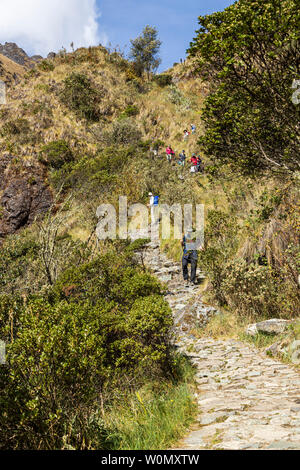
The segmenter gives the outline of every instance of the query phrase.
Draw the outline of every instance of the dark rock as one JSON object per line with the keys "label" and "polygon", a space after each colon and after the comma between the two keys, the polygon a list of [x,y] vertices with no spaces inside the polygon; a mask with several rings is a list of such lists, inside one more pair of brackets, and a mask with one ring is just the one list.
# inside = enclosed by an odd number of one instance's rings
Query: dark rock
{"label": "dark rock", "polygon": [[49,188],[45,182],[45,175],[44,170],[40,165],[35,163],[27,166],[24,164],[16,170],[15,165],[10,165],[11,157],[7,156],[0,158],[0,205],[1,209],[0,216],[0,236],[1,238],[14,233],[21,228],[30,224],[39,216],[48,211],[52,204],[52,194]]}
{"label": "dark rock", "polygon": [[34,62],[38,62],[44,59],[43,58],[41,55],[35,55],[30,58],[30,59],[34,61]]}
{"label": "dark rock", "polygon": [[28,56],[24,50],[17,46],[17,44],[7,42],[3,45],[0,44],[0,53],[15,62],[22,66],[27,65],[30,61],[29,57]]}

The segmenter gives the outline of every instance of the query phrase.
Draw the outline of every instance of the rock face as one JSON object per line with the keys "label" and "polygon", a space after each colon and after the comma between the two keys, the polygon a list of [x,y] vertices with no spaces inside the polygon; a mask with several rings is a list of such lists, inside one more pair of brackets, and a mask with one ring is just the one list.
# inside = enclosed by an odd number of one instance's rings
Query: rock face
{"label": "rock face", "polygon": [[45,181],[45,175],[44,170],[40,165],[27,163],[16,169],[12,162],[12,157],[7,156],[0,158],[0,238],[14,233],[21,228],[28,225],[33,222],[36,217],[46,212],[51,207],[52,201],[52,195],[50,190]]}
{"label": "rock face", "polygon": [[[4,82],[8,86],[17,82],[20,77],[25,73],[26,69],[22,66],[13,61],[7,57],[0,53],[0,80]],[[5,104],[5,100],[4,102],[0,103],[1,104]]]}
{"label": "rock face", "polygon": [[6,42],[4,45],[0,44],[0,53],[19,65],[26,67],[31,67],[37,62],[43,59],[43,57],[39,55],[34,55],[33,57],[29,57],[23,49],[19,47],[16,43]]}
{"label": "rock face", "polygon": [[18,64],[23,66],[28,64],[29,60],[29,58],[25,51],[17,46],[17,44],[13,43],[6,42],[4,45],[0,44],[0,53]]}
{"label": "rock face", "polygon": [[251,336],[254,336],[259,333],[272,334],[280,334],[284,332],[288,327],[291,323],[291,321],[279,319],[272,319],[253,324],[248,326],[245,333]]}

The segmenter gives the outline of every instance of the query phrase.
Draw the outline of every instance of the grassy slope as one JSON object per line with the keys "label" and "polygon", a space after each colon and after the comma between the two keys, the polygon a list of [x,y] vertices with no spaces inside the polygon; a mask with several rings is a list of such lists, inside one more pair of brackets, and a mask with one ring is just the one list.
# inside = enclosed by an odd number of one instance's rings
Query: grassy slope
{"label": "grassy slope", "polygon": [[[155,84],[147,85],[145,93],[140,93],[134,85],[126,80],[126,70],[121,58],[114,59],[99,49],[93,49],[92,54],[85,50],[79,50],[76,54],[83,57],[82,61],[74,60],[74,55],[56,59],[53,63],[55,67],[53,71],[43,71],[38,68],[38,74],[28,73],[19,85],[9,91],[9,101],[6,111],[1,116],[0,125],[17,118],[24,118],[29,121],[32,132],[39,135],[38,142],[22,144],[16,139],[0,138],[0,149],[14,154],[27,160],[36,159],[38,153],[44,144],[59,139],[65,139],[77,153],[83,155],[96,153],[99,143],[95,140],[94,131],[108,129],[111,125],[129,105],[135,105],[139,110],[139,115],[133,119],[142,132],[144,139],[162,140],[166,145],[170,144],[178,154],[184,147],[188,156],[197,151],[197,135],[191,136],[188,142],[182,140],[182,131],[192,123],[196,124],[199,133],[204,131],[201,121],[201,110],[207,89],[200,79],[193,76],[192,69],[189,64],[178,65],[170,71],[174,78],[182,99],[178,105],[171,101],[169,87],[162,88]],[[182,170],[176,165],[170,166],[166,161],[163,147],[161,153],[162,157],[152,162],[145,150],[144,159],[130,161],[119,176],[118,187],[114,195],[100,193],[93,199],[75,200],[69,216],[69,232],[73,238],[85,240],[89,237],[94,221],[94,213],[97,202],[116,200],[118,194],[126,194],[132,202],[146,202],[148,190],[152,190],[160,193],[162,202],[190,202],[205,203],[206,215],[211,208],[235,217],[241,229],[237,235],[237,257],[246,252],[254,254],[263,242],[271,245],[271,253],[279,253],[284,241],[280,239],[263,241],[266,231],[272,232],[272,225],[269,220],[259,220],[249,227],[249,216],[254,212],[261,209],[260,199],[265,192],[269,193],[279,187],[286,187],[288,194],[290,182],[267,177],[254,181],[239,175],[233,175],[225,166],[223,174],[212,178],[205,175],[190,176],[188,169]],[[57,93],[66,77],[73,71],[87,74],[98,88],[104,86],[106,91],[101,102],[101,109],[105,117],[100,124],[88,124],[83,120],[79,120],[59,102]],[[169,256],[178,260],[181,253],[180,243],[169,240],[162,243]],[[229,325],[234,324],[229,334],[240,332],[240,326],[235,327],[236,322],[230,314]],[[51,125],[46,127],[41,124],[46,111],[50,115]],[[36,102],[42,103],[39,112],[33,113],[32,108]],[[279,219],[284,207],[279,207],[274,221]],[[211,165],[209,156],[205,156],[205,163]],[[207,289],[208,297],[211,301],[211,291]],[[277,312],[284,316],[285,311]],[[228,335],[226,326],[224,335]],[[243,326],[248,319],[242,321]]]}

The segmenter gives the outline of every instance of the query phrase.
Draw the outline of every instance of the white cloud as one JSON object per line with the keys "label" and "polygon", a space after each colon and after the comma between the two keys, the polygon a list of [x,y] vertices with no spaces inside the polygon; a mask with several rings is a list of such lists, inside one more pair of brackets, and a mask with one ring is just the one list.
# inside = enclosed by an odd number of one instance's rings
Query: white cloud
{"label": "white cloud", "polygon": [[75,48],[83,46],[97,45],[101,42],[104,46],[107,42],[106,34],[99,31],[98,19],[100,15],[97,9],[96,0],[0,0],[0,42],[15,42],[21,47],[31,54],[40,54],[45,56],[51,51],[57,51],[63,47],[69,49],[71,42],[74,42]]}

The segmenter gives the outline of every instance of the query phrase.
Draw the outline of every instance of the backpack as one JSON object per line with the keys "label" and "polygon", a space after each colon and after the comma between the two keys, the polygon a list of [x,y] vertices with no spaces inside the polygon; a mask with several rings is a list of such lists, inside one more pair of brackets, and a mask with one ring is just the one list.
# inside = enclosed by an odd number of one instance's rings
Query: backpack
{"label": "backpack", "polygon": [[159,196],[154,196],[154,204],[156,207],[159,203]]}

